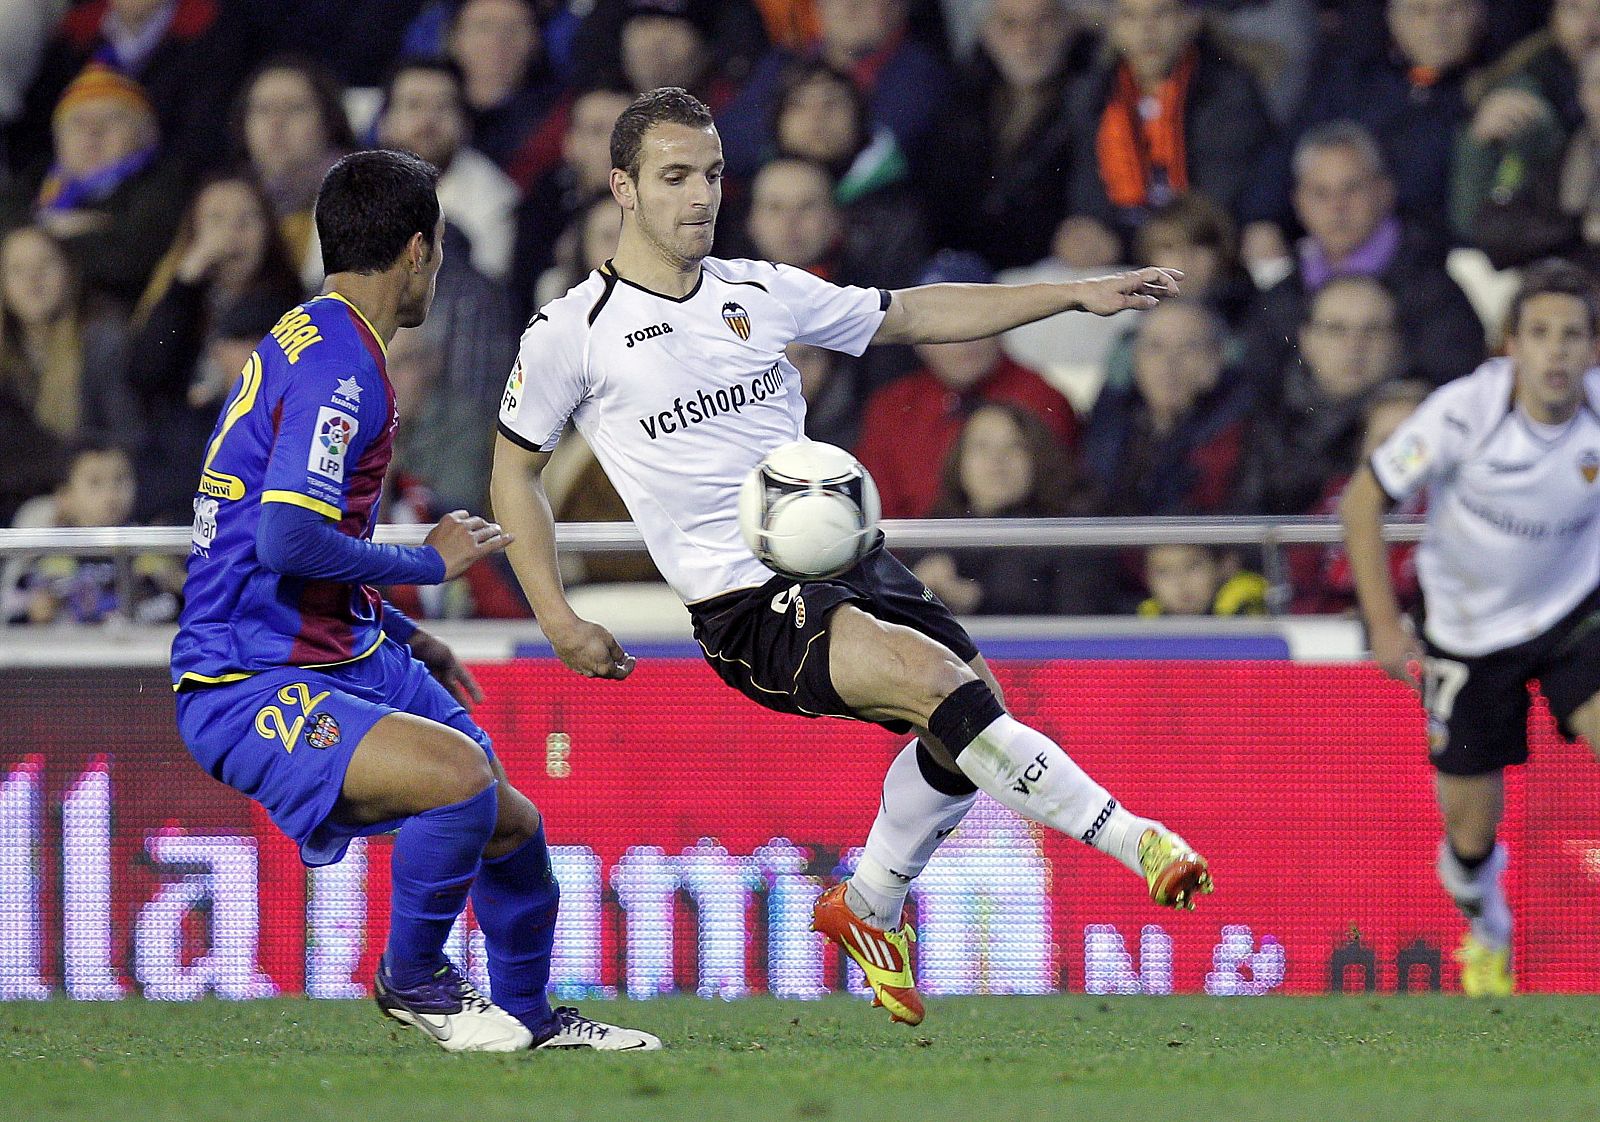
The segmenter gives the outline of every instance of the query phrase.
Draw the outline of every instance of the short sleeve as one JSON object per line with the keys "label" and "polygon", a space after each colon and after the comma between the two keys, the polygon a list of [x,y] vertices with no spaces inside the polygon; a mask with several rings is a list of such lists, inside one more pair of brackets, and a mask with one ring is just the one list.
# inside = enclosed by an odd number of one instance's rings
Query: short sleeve
{"label": "short sleeve", "polygon": [[375,367],[352,362],[348,366],[324,362],[312,370],[302,370],[286,380],[286,389],[278,406],[278,420],[263,483],[262,502],[284,502],[310,509],[336,521],[343,519],[350,485],[357,476],[356,466],[387,420],[387,391]]}
{"label": "short sleeve", "polygon": [[1432,482],[1450,473],[1459,463],[1470,429],[1458,404],[1459,388],[1458,384],[1436,392],[1424,401],[1371,456],[1370,465],[1383,491],[1395,502],[1405,501]]}
{"label": "short sleeve", "polygon": [[834,285],[800,269],[780,264],[770,285],[770,294],[790,309],[797,327],[796,341],[859,356],[866,348],[882,323],[890,301],[889,293],[881,289]]}
{"label": "short sleeve", "polygon": [[499,413],[499,431],[514,443],[532,451],[548,452],[554,448],[573,412],[588,393],[587,371],[582,355],[582,339],[558,321],[549,319],[543,312],[535,315],[522,336],[518,356],[508,378]]}

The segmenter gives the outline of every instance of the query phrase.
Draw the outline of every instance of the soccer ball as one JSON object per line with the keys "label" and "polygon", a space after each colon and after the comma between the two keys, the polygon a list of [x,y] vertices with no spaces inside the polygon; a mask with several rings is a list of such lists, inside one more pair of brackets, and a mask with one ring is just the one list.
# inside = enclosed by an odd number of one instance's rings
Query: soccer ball
{"label": "soccer ball", "polygon": [[782,446],[769,453],[745,480],[740,494],[739,523],[744,541],[764,564],[784,576],[802,579],[828,578],[854,566],[873,547],[881,508],[876,486],[864,467],[845,450],[825,443],[802,439]]}

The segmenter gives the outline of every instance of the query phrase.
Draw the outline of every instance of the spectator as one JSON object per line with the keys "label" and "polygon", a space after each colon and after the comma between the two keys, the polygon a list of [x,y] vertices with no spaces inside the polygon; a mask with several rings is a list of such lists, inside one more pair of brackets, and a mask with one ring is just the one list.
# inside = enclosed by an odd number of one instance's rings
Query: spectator
{"label": "spectator", "polygon": [[1232,333],[1243,326],[1256,292],[1240,259],[1235,225],[1225,211],[1202,192],[1192,191],[1153,211],[1135,238],[1134,260],[1183,272],[1182,299],[1203,302],[1222,319]]}
{"label": "spectator", "polygon": [[518,211],[512,284],[518,312],[523,319],[542,301],[534,301],[531,285],[552,265],[559,236],[597,199],[610,199],[609,180],[611,166],[609,137],[616,120],[632,98],[619,88],[601,87],[581,92],[572,102],[561,141],[561,161],[533,183]]}
{"label": "spectator", "polygon": [[[1064,450],[1073,447],[1079,426],[1071,404],[1036,372],[1007,359],[995,337],[966,342],[918,345],[914,350],[925,366],[875,391],[866,402],[857,455],[872,474],[880,492],[884,518],[925,517],[938,497],[937,466],[957,439],[966,417],[980,404],[999,401],[1020,404],[1038,414]],[[947,251],[933,258],[920,283],[986,283],[992,275],[975,255]]]}
{"label": "spectator", "polygon": [[62,243],[40,227],[19,227],[0,239],[0,393],[26,409],[35,424],[63,442],[94,434],[118,433],[125,439],[137,439],[139,423],[125,379],[126,333],[118,317],[96,311],[84,293],[75,268]]}
{"label": "spectator", "polygon": [[[1598,47],[1580,63],[1578,95],[1583,121],[1562,143],[1553,123],[1528,131],[1516,145],[1517,157],[1499,160],[1496,168],[1488,167],[1496,148],[1477,145],[1464,136],[1458,146],[1455,216],[1459,228],[1499,269],[1525,265],[1545,256],[1562,256],[1593,270],[1600,265],[1600,88],[1600,51]],[[1484,194],[1481,181],[1492,174],[1497,186]]]}
{"label": "spectator", "polygon": [[323,276],[320,247],[316,237],[313,212],[316,196],[327,170],[354,147],[354,137],[341,105],[338,81],[322,64],[304,56],[280,55],[268,60],[246,80],[231,112],[230,127],[236,154],[248,161],[271,202],[283,242],[306,290],[320,286]]}
{"label": "spectator", "polygon": [[[948,518],[1063,517],[1084,512],[1071,466],[1056,436],[1032,409],[1011,402],[989,402],[974,409],[945,459],[932,516]],[[935,552],[913,562],[913,571],[954,613],[968,615],[1096,614],[1106,608],[1104,575],[1067,550],[957,548]]]}
{"label": "spectator", "polygon": [[[111,618],[118,610],[118,561],[112,557],[56,555],[7,563],[0,586],[5,600],[5,622],[43,624],[55,622],[98,623]],[[38,528],[119,526],[127,524],[133,509],[136,489],[132,464],[127,452],[117,445],[92,441],[80,443],[70,455],[68,471],[54,494],[37,499],[19,511],[16,525]],[[176,617],[183,570],[174,558],[144,554],[123,562],[131,568],[133,601],[129,607],[129,616],[142,623],[168,622]]]}
{"label": "spectator", "polygon": [[[1302,546],[1287,550],[1290,583],[1293,590],[1292,611],[1297,614],[1355,614],[1357,603],[1349,559],[1342,543],[1320,547]],[[1431,385],[1413,380],[1402,380],[1381,385],[1368,401],[1363,420],[1361,447],[1356,461],[1331,480],[1311,514],[1337,515],[1344,492],[1356,467],[1367,460],[1432,391]],[[1421,595],[1415,567],[1415,544],[1392,545],[1387,552],[1391,581],[1402,609],[1407,612],[1418,604]],[[1421,491],[1389,511],[1392,516],[1420,519],[1426,511],[1426,493]]]}
{"label": "spectator", "polygon": [[1145,550],[1144,577],[1150,596],[1138,605],[1137,614],[1147,617],[1180,616],[1259,616],[1267,614],[1268,585],[1265,579],[1256,573],[1240,570],[1236,558],[1213,547],[1197,545],[1158,545]]}
{"label": "spectator", "polygon": [[[660,85],[677,85],[696,93],[716,111],[724,104],[768,47],[761,16],[750,0],[596,0],[579,28],[574,47],[574,73],[615,80],[625,75],[633,93]],[[654,77],[690,78],[691,81],[650,82]],[[631,44],[627,25],[638,18],[645,26],[633,29]],[[685,26],[668,29],[673,20]]]}
{"label": "spectator", "polygon": [[540,29],[534,0],[463,0],[451,15],[447,39],[449,56],[462,71],[472,144],[504,170],[555,101],[558,89],[542,58]]}
{"label": "spectator", "polygon": [[1066,93],[1072,79],[1089,67],[1094,38],[1080,30],[1060,0],[991,0],[982,20],[979,47],[963,72],[949,113],[930,137],[918,179],[937,244],[980,252],[996,270],[1030,264],[1049,254],[1054,230],[1068,214],[1067,188],[1071,163],[1071,122],[1066,109]]}
{"label": "spectator", "polygon": [[140,457],[141,515],[166,521],[186,521],[204,450],[228,386],[237,378],[240,368],[215,368],[206,360],[219,321],[242,304],[265,305],[266,310],[254,314],[261,327],[251,342],[258,341],[275,320],[301,299],[300,287],[277,233],[270,201],[248,175],[219,174],[201,187],[185,212],[172,247],[162,259],[136,313],[129,345],[128,378],[142,405],[148,435]]}
{"label": "spectator", "polygon": [[785,355],[800,374],[802,395],[806,404],[804,433],[808,438],[847,448],[855,446],[860,433],[864,378],[862,360],[836,351],[801,343],[790,343]]}
{"label": "spectator", "polygon": [[10,150],[21,150],[15,139],[9,136],[13,125],[23,114],[26,96],[32,84],[53,29],[68,6],[68,0],[0,0],[0,27],[7,29],[0,36],[0,181],[5,178],[5,169],[13,163]]}
{"label": "spectator", "polygon": [[1250,514],[1295,515],[1307,513],[1325,492],[1331,479],[1355,463],[1367,404],[1379,385],[1400,375],[1404,365],[1397,325],[1397,301],[1383,285],[1370,278],[1349,275],[1329,282],[1319,290],[1298,333],[1300,358],[1290,359],[1278,392],[1259,405],[1250,425],[1235,501],[1237,509]]}
{"label": "spectator", "polygon": [[1395,212],[1396,193],[1375,141],[1363,126],[1341,121],[1318,126],[1301,138],[1294,156],[1294,204],[1307,235],[1297,244],[1292,273],[1259,298],[1247,329],[1245,368],[1253,378],[1268,382],[1285,370],[1310,297],[1332,278],[1346,276],[1373,277],[1399,297],[1397,326],[1410,370],[1436,385],[1472,371],[1484,356],[1484,330],[1469,300],[1444,269],[1442,243],[1425,231],[1402,220]]}
{"label": "spectator", "polygon": [[0,229],[26,223],[31,217],[63,241],[90,291],[132,302],[142,289],[175,224],[175,200],[183,198],[182,178],[176,166],[159,158],[160,138],[152,106],[139,84],[104,66],[92,64],[67,87],[53,115],[54,149],[47,166],[38,166],[0,195]]}
{"label": "spectator", "polygon": [[[1450,175],[1456,134],[1469,115],[1465,92],[1468,74],[1481,61],[1485,11],[1483,0],[1388,0],[1385,13],[1390,42],[1378,54],[1352,45],[1332,55],[1297,117],[1294,137],[1328,121],[1351,120],[1364,125],[1379,142],[1397,192],[1398,209],[1403,218],[1446,237]],[[1290,181],[1292,137],[1276,145],[1256,181],[1260,188],[1248,208],[1286,228],[1291,218]]]}
{"label": "spectator", "polygon": [[20,151],[43,149],[50,132],[53,108],[69,84],[90,64],[102,64],[139,83],[152,103],[167,154],[196,169],[214,156],[217,106],[228,104],[243,68],[244,50],[241,22],[234,8],[210,0],[93,0],[73,6],[58,27],[44,54],[15,138]]}
{"label": "spectator", "polygon": [[409,28],[429,0],[252,0],[237,5],[248,22],[248,37],[263,57],[290,52],[311,54],[319,70],[327,70],[336,85],[372,87],[381,86],[390,63],[400,54]]}
{"label": "spectator", "polygon": [[[1154,211],[1135,237],[1135,259],[1145,264],[1179,270],[1184,276],[1181,299],[1201,302],[1220,316],[1224,327],[1223,350],[1226,365],[1237,368],[1244,348],[1241,331],[1257,292],[1238,256],[1233,223],[1226,213],[1200,193],[1193,191]],[[1126,387],[1133,376],[1133,350],[1138,314],[1120,316],[1136,325],[1125,332],[1105,356],[1105,387]],[[1024,357],[1012,344],[1025,328],[1007,338],[1012,353]],[[1063,325],[1052,329],[1058,333],[1071,329]]]}
{"label": "spectator", "polygon": [[774,158],[758,173],[752,185],[749,215],[746,220],[747,234],[756,257],[801,268],[841,284],[870,283],[860,270],[872,263],[848,260],[844,253],[844,219],[835,201],[832,179],[821,165],[800,158]]}
{"label": "spectator", "polygon": [[557,240],[554,264],[539,277],[534,294],[535,306],[540,307],[576,286],[589,273],[603,266],[616,252],[620,228],[618,205],[610,195],[596,197],[591,204],[577,215]]}
{"label": "spectator", "polygon": [[774,133],[778,155],[813,161],[825,167],[832,177],[835,198],[844,218],[844,254],[852,260],[877,262],[874,282],[892,288],[912,283],[927,255],[927,240],[920,202],[908,184],[909,164],[893,133],[884,126],[872,124],[867,101],[848,76],[819,61],[798,62],[786,70],[775,116]]}
{"label": "spectator", "polygon": [[[908,36],[907,0],[816,0],[821,36],[801,58],[821,61],[849,76],[869,102],[873,124],[888,127],[902,150],[914,158],[924,140],[940,120],[952,82],[943,62],[932,49]],[[797,57],[781,50],[772,50],[759,62],[740,93],[717,117],[730,176],[753,176],[771,145],[771,127],[786,67]]]}
{"label": "spectator", "polygon": [[1519,231],[1517,223],[1534,220],[1535,214],[1552,212],[1550,174],[1573,134],[1582,126],[1585,116],[1580,100],[1578,70],[1583,59],[1600,46],[1600,0],[1560,0],[1552,6],[1546,28],[1524,39],[1478,77],[1473,86],[1479,97],[1470,125],[1459,137],[1451,186],[1451,218],[1458,235],[1484,247],[1499,267],[1531,261],[1560,239],[1565,228],[1559,223]]}
{"label": "spectator", "polygon": [[1551,6],[1547,27],[1519,42],[1483,73],[1473,87],[1480,96],[1466,136],[1478,145],[1517,145],[1529,133],[1551,126],[1563,136],[1575,129],[1582,119],[1577,94],[1577,68],[1582,59],[1600,45],[1600,0],[1559,0]]}
{"label": "spectator", "polygon": [[[1109,50],[1100,66],[1075,88],[1067,115],[1074,129],[1073,150],[1080,155],[1069,170],[1072,240],[1103,244],[1110,230],[1123,248],[1151,210],[1192,189],[1200,189],[1234,215],[1273,130],[1268,111],[1250,73],[1227,59],[1204,32],[1198,0],[1114,0],[1109,27]],[[1096,263],[1091,252],[1057,252],[1073,264],[1105,264],[1118,258],[1115,250]]]}
{"label": "spectator", "polygon": [[[437,275],[433,305],[420,333],[442,353],[442,366],[436,390],[414,417],[418,431],[416,445],[432,442],[434,463],[443,464],[453,454],[461,461],[447,474],[431,480],[447,510],[459,508],[483,509],[486,503],[489,442],[507,376],[515,359],[519,332],[507,292],[474,268],[460,231],[447,222],[443,240],[444,260]],[[482,442],[463,436],[452,449],[453,434],[483,434]]]}
{"label": "spectator", "polygon": [[1164,303],[1144,315],[1134,336],[1132,381],[1102,389],[1080,439],[1080,464],[1087,479],[1097,487],[1099,512],[1112,515],[1167,515],[1217,512],[1229,499],[1239,463],[1250,397],[1248,385],[1224,362],[1223,327],[1217,316],[1202,304],[1185,300]]}
{"label": "spectator", "polygon": [[488,157],[469,146],[468,123],[461,72],[450,62],[411,58],[398,61],[385,88],[384,103],[377,124],[377,138],[384,146],[410,150],[442,170],[437,191],[444,218],[461,229],[470,242],[472,267],[497,283],[505,284],[510,273],[520,195],[516,186]]}

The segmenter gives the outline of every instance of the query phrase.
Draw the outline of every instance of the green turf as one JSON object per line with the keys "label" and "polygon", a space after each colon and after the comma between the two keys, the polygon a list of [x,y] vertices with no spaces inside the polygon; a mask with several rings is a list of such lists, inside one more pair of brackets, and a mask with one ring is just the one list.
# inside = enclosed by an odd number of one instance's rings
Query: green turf
{"label": "green turf", "polygon": [[1429,1122],[1600,1119],[1600,999],[1526,996],[1495,1003],[1445,997],[1211,999],[1060,997],[932,1000],[928,1021],[916,1028],[889,1024],[882,1012],[845,997],[810,1004],[758,999],[727,1003],[681,998],[645,1003],[593,1003],[589,1012],[659,1033],[670,1045],[665,1053],[616,1055],[557,1053],[453,1057],[379,1017],[369,1004],[296,1000],[168,1005],[136,1001],[91,1005],[64,1002],[0,1004],[0,1119],[202,1119],[455,1120],[666,1119],[675,1122],[715,1122],[727,1118],[923,1122],[1045,1118],[1172,1122],[1194,1119],[1425,1119]]}

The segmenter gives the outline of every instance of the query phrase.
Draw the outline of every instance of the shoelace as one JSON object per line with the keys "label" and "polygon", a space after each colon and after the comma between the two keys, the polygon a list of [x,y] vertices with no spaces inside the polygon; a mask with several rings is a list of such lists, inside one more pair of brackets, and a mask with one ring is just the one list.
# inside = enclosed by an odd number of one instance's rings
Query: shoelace
{"label": "shoelace", "polygon": [[585,1017],[574,1007],[558,1007],[555,1012],[563,1031],[590,1038],[603,1038],[609,1034],[610,1027]]}
{"label": "shoelace", "polygon": [[452,966],[445,966],[436,977],[438,984],[452,992],[453,996],[461,1003],[463,1010],[481,1014],[487,1012],[491,1007],[491,1002],[487,999],[472,985],[468,979]]}

